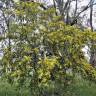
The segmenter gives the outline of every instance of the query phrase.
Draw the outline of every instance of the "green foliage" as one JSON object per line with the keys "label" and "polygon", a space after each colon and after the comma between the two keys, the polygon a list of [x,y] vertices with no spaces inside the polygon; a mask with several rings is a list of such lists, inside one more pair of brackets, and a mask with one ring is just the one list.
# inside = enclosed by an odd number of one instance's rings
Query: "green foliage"
{"label": "green foliage", "polygon": [[[4,75],[9,81],[10,83],[17,82],[22,86],[23,86],[27,79],[29,82],[29,86],[32,93],[31,94],[32,96],[36,96],[37,92],[39,94],[38,90],[41,90],[38,88],[49,86],[49,81],[53,82],[58,83],[56,82],[61,82],[61,84],[66,90],[66,87],[72,83],[76,74],[81,74],[79,75],[89,80],[96,82],[96,71],[88,62],[84,56],[83,51],[82,53],[82,48],[87,45],[92,41],[90,40],[96,40],[96,33],[91,32],[90,30],[86,30],[82,31],[77,28],[74,26],[65,25],[63,22],[59,21],[60,17],[56,17],[54,13],[54,9],[50,8],[49,9],[44,11],[40,8],[39,3],[27,2],[20,2],[20,4],[18,4],[14,7],[13,14],[15,14],[16,18],[16,20],[10,22],[10,27],[7,33],[6,34],[6,39],[7,37],[10,42],[11,39],[11,44],[9,41],[9,45],[4,49],[4,54],[2,58],[2,71]],[[51,54],[52,55],[47,55],[46,51]]]}

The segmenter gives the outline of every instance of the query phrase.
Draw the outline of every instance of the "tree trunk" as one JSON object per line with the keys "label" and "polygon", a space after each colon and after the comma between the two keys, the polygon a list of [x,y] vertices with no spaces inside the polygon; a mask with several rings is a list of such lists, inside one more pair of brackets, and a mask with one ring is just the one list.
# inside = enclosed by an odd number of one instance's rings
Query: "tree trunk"
{"label": "tree trunk", "polygon": [[[91,45],[90,54],[90,65],[91,63],[94,68],[96,65],[96,48],[94,47],[95,41],[91,41]],[[90,26],[92,33],[93,31],[93,17],[92,19],[93,13],[93,6],[91,6],[90,9]],[[91,5],[93,5],[94,1],[95,0],[90,0]]]}

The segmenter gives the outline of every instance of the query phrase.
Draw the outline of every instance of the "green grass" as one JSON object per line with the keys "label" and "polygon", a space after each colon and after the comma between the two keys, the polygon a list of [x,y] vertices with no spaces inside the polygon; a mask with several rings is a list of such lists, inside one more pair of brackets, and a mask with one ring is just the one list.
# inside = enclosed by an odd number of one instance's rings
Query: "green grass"
{"label": "green grass", "polygon": [[[46,91],[44,91],[46,95],[44,95],[40,94],[40,96],[54,96],[51,94],[54,94],[51,92],[56,91],[54,92],[59,94],[53,95],[56,96],[96,96],[96,84],[93,83],[85,80],[80,79],[82,80],[76,80],[74,84],[70,85],[65,91],[64,87],[62,87],[59,85],[54,84],[57,86],[57,87],[53,89],[51,88],[54,88],[50,86],[49,88],[43,89]],[[21,88],[21,90],[17,88],[19,87],[16,86],[16,83],[15,85],[11,85],[9,84],[5,81],[2,81],[1,79],[0,84],[0,96],[32,96],[28,94],[30,93],[29,92],[28,88],[24,87],[25,88]]]}
{"label": "green grass", "polygon": [[72,90],[74,94],[75,92],[76,96],[96,96],[96,84],[93,83],[85,80],[79,80],[75,83],[77,84],[74,84]]}
{"label": "green grass", "polygon": [[15,85],[17,84],[12,85],[8,83],[4,80],[0,80],[0,96],[29,96],[28,93],[29,93],[27,89],[28,88],[24,88],[20,89]]}

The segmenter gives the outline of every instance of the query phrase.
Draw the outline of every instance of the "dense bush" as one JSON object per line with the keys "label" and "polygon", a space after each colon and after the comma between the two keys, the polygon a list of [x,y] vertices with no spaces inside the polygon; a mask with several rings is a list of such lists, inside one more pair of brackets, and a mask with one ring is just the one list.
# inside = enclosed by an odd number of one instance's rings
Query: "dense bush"
{"label": "dense bush", "polygon": [[[24,96],[23,93],[25,94],[29,93],[30,96],[50,96],[53,94],[56,96],[72,95],[73,94],[70,90],[71,85],[75,84],[74,83],[75,76],[78,74],[83,78],[92,81],[96,82],[96,70],[89,64],[84,55],[81,49],[87,46],[91,47],[90,42],[92,41],[96,41],[96,33],[94,33],[89,30],[83,30],[83,31],[79,29],[75,26],[70,26],[65,24],[64,22],[60,21],[60,17],[54,15],[54,9],[52,8],[48,8],[48,10],[41,10],[40,5],[39,3],[29,2],[20,2],[14,6],[12,10],[4,9],[6,15],[13,15],[13,13],[16,17],[15,19],[10,21],[9,24],[8,29],[9,29],[2,41],[6,42],[6,38],[9,41],[8,44],[4,45],[3,49],[3,55],[1,59],[1,72],[3,77],[7,79],[10,84],[12,84],[12,86],[8,85],[9,87],[7,92],[6,87],[5,85],[4,90],[2,87],[2,92],[5,91],[4,94],[12,94],[15,92],[18,92],[15,94],[20,94]],[[14,91],[15,89],[14,90],[15,87],[17,91]],[[25,91],[23,90],[28,90],[29,91]],[[92,46],[96,47],[95,45]],[[16,84],[18,85],[13,85]],[[12,87],[13,89],[11,90]]]}

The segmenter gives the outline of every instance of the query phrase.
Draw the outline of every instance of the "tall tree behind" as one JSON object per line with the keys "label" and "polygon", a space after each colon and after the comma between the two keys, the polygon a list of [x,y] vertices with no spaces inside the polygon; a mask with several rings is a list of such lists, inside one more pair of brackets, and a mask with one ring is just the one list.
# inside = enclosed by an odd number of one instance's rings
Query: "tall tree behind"
{"label": "tall tree behind", "polygon": [[[90,16],[89,15],[90,20],[89,18],[90,27],[91,31],[94,31],[93,24],[93,8],[96,3],[95,4],[95,0],[90,0],[88,4],[81,7],[83,8],[80,9],[78,8],[80,1],[78,0],[53,0],[54,7],[56,10],[56,14],[61,16],[62,19],[60,20],[62,20],[67,24],[71,25],[71,26],[75,24],[76,25],[80,25],[77,27],[81,28],[81,25],[84,29],[84,27],[82,23],[80,24],[79,24],[81,20],[82,22],[83,16],[82,14],[84,14],[85,17],[84,11],[85,13],[88,9],[89,10]],[[91,41],[92,47],[90,49],[90,65],[91,63],[94,67],[96,64],[96,59],[95,61],[96,57],[96,53],[95,46],[94,47],[95,42],[93,41]],[[71,3],[72,4],[73,2],[75,5],[75,7],[73,11],[73,14],[71,14],[72,12],[71,13],[72,9]],[[86,15],[88,15],[87,13]]]}
{"label": "tall tree behind", "polygon": [[[90,64],[93,64],[91,65],[96,66],[96,47],[94,46],[96,42],[95,41],[91,41],[91,45],[90,54]],[[91,31],[93,32],[94,31],[93,26],[93,2],[94,4],[95,0],[90,0],[90,2],[92,6],[90,8],[90,23]]]}

